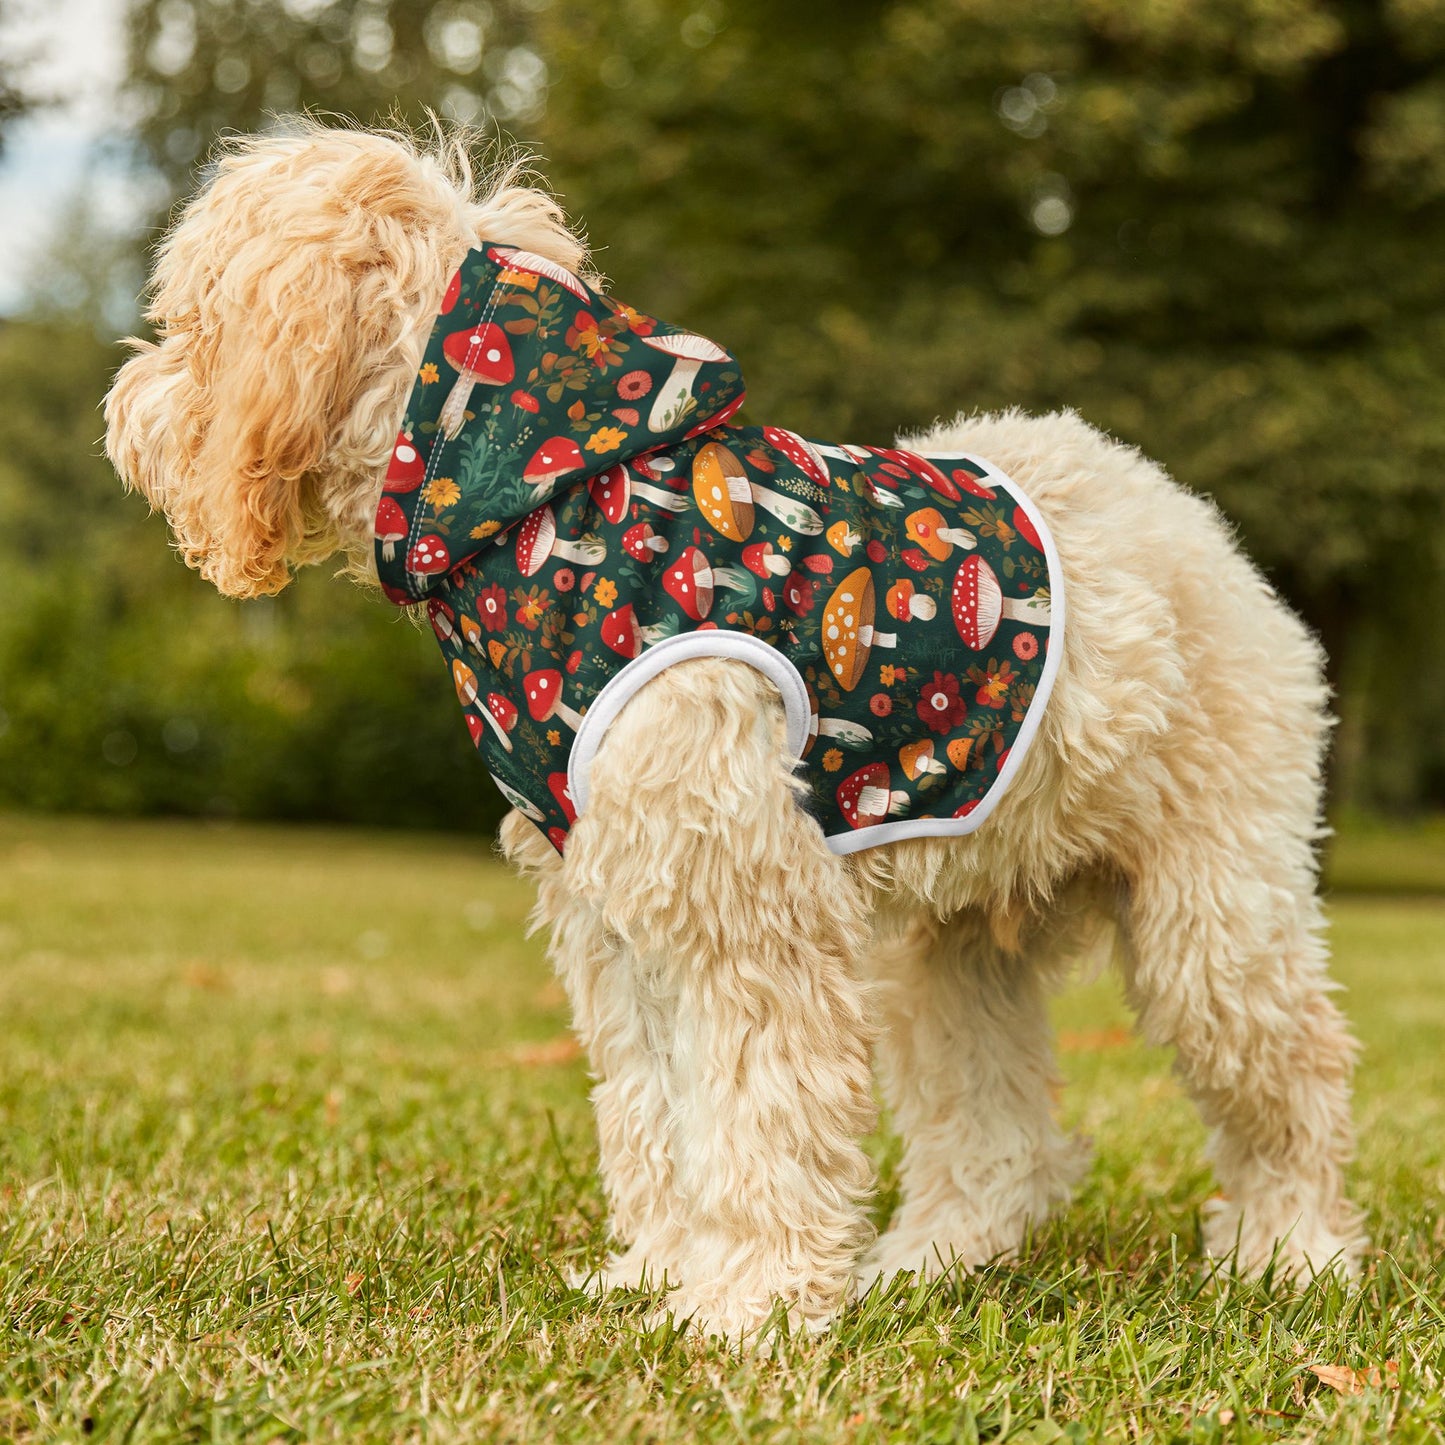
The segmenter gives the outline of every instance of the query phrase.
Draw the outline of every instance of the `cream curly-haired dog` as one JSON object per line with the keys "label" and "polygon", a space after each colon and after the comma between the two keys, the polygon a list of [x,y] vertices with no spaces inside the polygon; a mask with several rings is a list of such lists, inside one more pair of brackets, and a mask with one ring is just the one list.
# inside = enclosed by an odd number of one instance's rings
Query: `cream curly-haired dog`
{"label": "cream curly-haired dog", "polygon": [[[730,1338],[756,1331],[781,1299],[795,1321],[821,1327],[862,1281],[1007,1257],[1033,1222],[1067,1199],[1086,1154],[1054,1121],[1048,993],[1109,918],[1118,921],[1126,986],[1146,1039],[1175,1048],[1179,1071],[1212,1131],[1212,1159],[1225,1197],[1207,1218],[1207,1246],[1257,1273],[1275,1256],[1289,1270],[1353,1269],[1364,1241],[1341,1182],[1351,1145],[1349,1086],[1354,1046],[1330,995],[1316,882],[1326,698],[1318,646],[1236,549],[1220,516],[1142,457],[1069,415],[1007,413],[959,418],[906,445],[982,454],[1022,485],[1051,530],[1069,593],[1069,625],[1053,694],[1027,758],[987,825],[967,837],[911,839],[840,858],[802,807],[777,689],[756,669],[716,658],[678,663],[644,686],[613,724],[593,763],[589,801],[563,857],[516,811],[502,829],[506,855],[535,877],[553,954],[594,1073],[602,1172],[618,1251],[594,1278],[603,1286],[667,1280],[673,1314]],[[232,142],[158,251],[150,313],[159,340],[137,343],[107,399],[108,451],[122,477],[166,513],[185,560],[229,596],[250,597],[282,589],[295,567],[340,554],[358,578],[372,574],[373,521],[401,415],[448,278],[479,237],[523,248],[576,271],[586,259],[554,203],[510,174],[479,188],[456,141],[427,150],[392,135],[304,126],[288,134]],[[870,1065],[876,1053],[891,1116],[905,1139],[899,1212],[876,1241],[866,1214],[873,1174],[861,1143],[876,1121]],[[665,741],[680,735],[722,764],[706,780]],[[1266,673],[1274,680],[1265,706],[1239,680]]]}

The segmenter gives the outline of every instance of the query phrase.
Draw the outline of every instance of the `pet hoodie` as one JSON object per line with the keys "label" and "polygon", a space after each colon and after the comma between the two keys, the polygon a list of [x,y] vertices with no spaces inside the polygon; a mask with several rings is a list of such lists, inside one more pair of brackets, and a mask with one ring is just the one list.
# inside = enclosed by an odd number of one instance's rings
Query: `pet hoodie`
{"label": "pet hoodie", "polygon": [[[425,604],[474,741],[499,788],[560,849],[586,803],[589,766],[610,724],[639,687],[675,661],[713,655],[753,666],[776,684],[786,711],[789,745],[803,762],[815,815],[836,854],[904,837],[969,833],[986,819],[1037,730],[1062,651],[1063,602],[1057,558],[1040,516],[1011,480],[981,458],[810,442],[784,429],[732,425],[746,390],[736,361],[717,344],[621,305],[542,256],[484,242],[452,276],[405,411],[375,518],[375,562],[386,594],[399,605]],[[688,738],[677,738],[679,768],[687,767]]]}

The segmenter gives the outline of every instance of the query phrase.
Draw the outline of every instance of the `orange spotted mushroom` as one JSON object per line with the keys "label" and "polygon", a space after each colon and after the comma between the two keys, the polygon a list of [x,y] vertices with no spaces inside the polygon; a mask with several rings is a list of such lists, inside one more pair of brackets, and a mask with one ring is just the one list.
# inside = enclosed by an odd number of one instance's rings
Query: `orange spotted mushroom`
{"label": "orange spotted mushroom", "polygon": [[860,567],[847,575],[832,594],[824,610],[822,644],[825,661],[835,681],[845,691],[851,691],[862,678],[871,649],[876,646],[890,648],[896,646],[896,635],[874,632],[875,593],[872,575],[868,568]]}
{"label": "orange spotted mushroom", "polygon": [[936,508],[928,507],[913,512],[905,519],[908,539],[935,560],[941,561],[947,558],[955,545],[970,551],[977,547],[977,538],[969,531],[948,527],[943,516]]}
{"label": "orange spotted mushroom", "polygon": [[704,445],[695,456],[692,468],[694,496],[709,526],[720,536],[737,543],[745,542],[753,530],[756,506],[778,518],[790,531],[803,535],[818,535],[823,529],[822,519],[813,509],[795,499],[760,486],[752,481],[746,468],[734,452],[722,443],[711,442]]}

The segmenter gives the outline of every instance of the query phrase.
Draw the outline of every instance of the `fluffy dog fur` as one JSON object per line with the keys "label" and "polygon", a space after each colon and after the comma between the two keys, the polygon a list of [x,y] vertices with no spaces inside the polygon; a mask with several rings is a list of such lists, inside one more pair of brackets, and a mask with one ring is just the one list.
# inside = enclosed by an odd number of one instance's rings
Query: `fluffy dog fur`
{"label": "fluffy dog fur", "polygon": [[[968,838],[911,840],[840,859],[796,803],[778,696],[752,667],[701,659],[668,669],[632,701],[595,760],[591,800],[562,860],[518,813],[503,826],[504,851],[538,882],[539,909],[594,1075],[602,1170],[618,1251],[595,1277],[600,1286],[667,1280],[671,1312],[733,1339],[758,1330],[780,1299],[798,1324],[823,1326],[859,1281],[1009,1256],[1028,1226],[1067,1198],[1086,1156],[1054,1123],[1047,993],[1115,919],[1127,991],[1146,1039],[1175,1048],[1179,1072],[1212,1130],[1212,1158],[1225,1198],[1208,1218],[1206,1244],[1247,1271],[1353,1269],[1364,1242],[1341,1180],[1351,1146],[1349,1083],[1354,1047],[1331,998],[1315,883],[1326,700],[1317,645],[1237,550],[1217,513],[1142,457],[1065,412],[1036,418],[1013,412],[960,418],[902,444],[984,454],[1019,482],[1047,518],[1067,576],[1070,616],[1063,662],[1041,732],[996,814]],[[579,270],[586,253],[552,201],[511,173],[479,186],[455,140],[426,151],[402,137],[310,127],[232,143],[158,251],[150,312],[159,340],[136,343],[107,400],[108,451],[123,478],[167,514],[184,559],[230,596],[279,591],[296,566],[340,554],[359,579],[371,573],[373,515],[400,414],[449,275],[478,238],[517,244]],[[874,1241],[865,1211],[873,1178],[860,1142],[875,1123],[870,1056],[876,1053],[890,1114],[905,1138],[901,1208]],[[681,734],[708,763],[680,770],[666,739]],[[1267,673],[1274,684],[1264,707],[1248,682]]]}

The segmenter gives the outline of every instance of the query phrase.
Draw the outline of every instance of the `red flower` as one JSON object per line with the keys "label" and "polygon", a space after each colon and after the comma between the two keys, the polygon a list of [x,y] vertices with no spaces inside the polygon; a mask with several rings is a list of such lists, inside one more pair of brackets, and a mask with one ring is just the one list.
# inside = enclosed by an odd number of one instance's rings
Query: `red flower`
{"label": "red flower", "polygon": [[879,692],[870,699],[870,709],[873,714],[881,718],[889,716],[893,709],[893,701],[888,694]]}
{"label": "red flower", "polygon": [[620,378],[617,384],[618,395],[625,400],[632,401],[638,400],[648,395],[652,389],[652,379],[647,371],[638,369],[625,374]]}
{"label": "red flower", "polygon": [[481,624],[489,631],[499,631],[507,624],[506,591],[499,585],[492,585],[482,590],[478,598],[477,609]]}
{"label": "red flower", "polygon": [[763,602],[765,610],[770,613],[774,611],[776,606],[775,597],[771,588],[765,586],[761,592],[761,598]]}
{"label": "red flower", "polygon": [[536,398],[524,390],[517,390],[512,394],[511,399],[514,404],[524,410],[534,414],[540,410],[540,404]]}
{"label": "red flower", "polygon": [[553,575],[553,584],[559,593],[566,593],[571,591],[575,584],[575,576],[572,569],[564,567],[558,569]]}
{"label": "red flower", "polygon": [[958,677],[935,671],[932,682],[922,688],[917,706],[917,715],[931,731],[942,733],[951,731],[962,722],[967,712],[967,703],[959,696],[960,688]]}
{"label": "red flower", "polygon": [[1013,639],[1012,647],[1016,656],[1022,660],[1028,661],[1037,656],[1039,648],[1037,636],[1030,632],[1022,632]]}
{"label": "red flower", "polygon": [[813,582],[794,573],[789,575],[784,587],[784,601],[789,610],[799,616],[804,616],[811,610],[815,599],[815,591]]}
{"label": "red flower", "polygon": [[882,563],[887,558],[887,551],[883,544],[876,540],[872,540],[867,543],[866,554],[871,562],[878,564]]}

